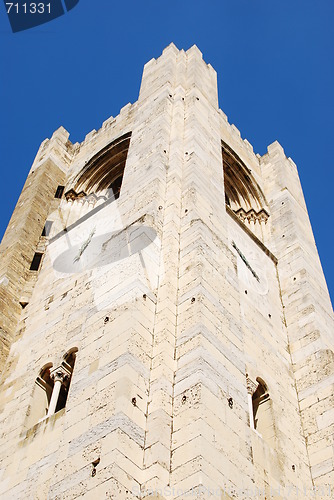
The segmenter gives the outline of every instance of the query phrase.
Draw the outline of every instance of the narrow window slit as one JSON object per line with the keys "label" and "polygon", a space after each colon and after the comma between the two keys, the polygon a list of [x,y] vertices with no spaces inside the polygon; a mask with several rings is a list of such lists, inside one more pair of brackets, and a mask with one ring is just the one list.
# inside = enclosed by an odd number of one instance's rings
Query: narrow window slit
{"label": "narrow window slit", "polygon": [[65,187],[66,186],[58,185],[56,192],[54,197],[58,199],[61,199],[63,195]]}
{"label": "narrow window slit", "polygon": [[36,252],[34,255],[33,259],[30,266],[30,270],[33,271],[38,271],[40,266],[43,254],[43,253]]}

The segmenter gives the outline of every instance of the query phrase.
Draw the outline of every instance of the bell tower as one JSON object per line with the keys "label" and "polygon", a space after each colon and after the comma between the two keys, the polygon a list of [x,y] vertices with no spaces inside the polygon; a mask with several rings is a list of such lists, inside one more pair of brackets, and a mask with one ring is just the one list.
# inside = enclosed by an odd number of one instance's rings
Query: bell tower
{"label": "bell tower", "polygon": [[218,107],[216,71],[204,62],[197,46],[181,52],[171,43],[159,58],[145,64],[138,102],[124,106],[117,117],[110,117],[99,130],[90,132],[82,143],[72,144],[63,127],[42,143],[2,242],[0,276],[2,377],[0,391],[1,448],[0,461],[0,495],[4,498],[119,498],[236,498],[332,498],[334,473],[334,412],[333,395],[334,363],[333,312],[310,224],[296,166],[276,141],[264,156],[256,155],[249,143]]}

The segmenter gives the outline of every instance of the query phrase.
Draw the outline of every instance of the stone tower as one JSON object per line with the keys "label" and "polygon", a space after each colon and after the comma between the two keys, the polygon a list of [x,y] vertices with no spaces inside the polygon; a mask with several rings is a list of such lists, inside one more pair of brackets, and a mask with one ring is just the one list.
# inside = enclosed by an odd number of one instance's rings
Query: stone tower
{"label": "stone tower", "polygon": [[158,59],[146,63],[138,101],[123,108],[117,117],[108,119],[98,131],[92,130],[81,144],[72,144],[62,127],[41,145],[1,245],[0,273],[2,382],[0,396],[0,497],[6,499],[64,499],[201,498],[334,498],[334,394],[333,313],[295,164],[275,141],[264,156],[257,155],[218,107],[216,71],[204,62],[196,45],[184,53],[171,44]]}

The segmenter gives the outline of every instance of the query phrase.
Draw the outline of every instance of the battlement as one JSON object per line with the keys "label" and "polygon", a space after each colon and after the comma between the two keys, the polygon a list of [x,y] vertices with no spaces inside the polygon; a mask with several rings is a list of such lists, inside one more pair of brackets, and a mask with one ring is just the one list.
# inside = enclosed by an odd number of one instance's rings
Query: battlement
{"label": "battlement", "polygon": [[334,433],[332,390],[334,362],[333,343],[334,319],[295,164],[277,141],[268,146],[268,152],[261,157],[218,107],[217,76],[195,45],[184,52],[171,43],[158,58],[146,63],[138,100],[90,131],[81,143],[72,144],[63,126],[41,144],[0,247],[0,361],[3,367],[0,395],[1,455],[0,498],[139,498],[151,492],[176,492],[179,499],[212,491],[223,497],[253,497],[254,487],[269,498],[273,492],[312,491],[314,486],[332,482],[334,451],[327,438]]}

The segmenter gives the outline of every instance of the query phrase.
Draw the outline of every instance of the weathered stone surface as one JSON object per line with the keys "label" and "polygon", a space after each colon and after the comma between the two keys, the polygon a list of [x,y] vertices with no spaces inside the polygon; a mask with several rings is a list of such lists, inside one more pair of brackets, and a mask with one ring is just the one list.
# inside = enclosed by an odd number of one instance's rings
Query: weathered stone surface
{"label": "weathered stone surface", "polygon": [[[334,362],[333,313],[314,240],[295,164],[286,158],[282,147],[275,141],[260,158],[218,107],[216,74],[195,46],[185,52],[170,44],[159,59],[146,63],[138,101],[123,108],[117,117],[106,120],[99,131],[92,130],[81,144],[72,145],[63,127],[42,143],[0,248],[0,360],[3,370],[0,396],[0,496],[5,499],[146,498],[254,498],[331,498],[334,472]],[[44,254],[38,271],[29,270],[35,251]],[[57,386],[61,392],[54,414],[48,414]],[[95,188],[103,180],[113,188],[116,199],[110,198],[110,191]],[[45,221],[53,221],[50,236],[41,236]],[[58,185],[65,186],[63,199],[53,198]],[[85,180],[77,191],[78,179]]]}

